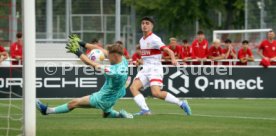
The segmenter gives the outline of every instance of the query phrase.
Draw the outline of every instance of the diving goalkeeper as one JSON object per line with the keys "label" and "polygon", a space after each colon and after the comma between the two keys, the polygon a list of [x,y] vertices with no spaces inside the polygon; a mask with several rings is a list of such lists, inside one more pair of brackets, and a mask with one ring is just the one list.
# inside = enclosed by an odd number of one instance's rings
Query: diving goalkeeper
{"label": "diving goalkeeper", "polygon": [[[43,115],[63,113],[69,112],[76,108],[92,108],[101,109],[103,112],[103,118],[133,118],[133,115],[123,110],[117,112],[112,108],[118,99],[124,96],[126,92],[126,86],[128,81],[128,62],[123,56],[123,48],[121,45],[117,44],[110,45],[106,50],[96,45],[90,44],[83,42],[79,39],[77,35],[70,35],[69,38],[69,42],[66,47],[69,53],[73,53],[77,55],[84,63],[93,67],[98,70],[100,70],[103,72],[106,79],[105,83],[99,91],[90,95],[79,98],[76,98],[69,102],[65,104],[52,108],[45,105],[37,99],[37,107]],[[80,50],[80,46],[91,50],[94,49],[100,49],[109,59],[111,65],[107,66],[101,65],[91,60]]]}

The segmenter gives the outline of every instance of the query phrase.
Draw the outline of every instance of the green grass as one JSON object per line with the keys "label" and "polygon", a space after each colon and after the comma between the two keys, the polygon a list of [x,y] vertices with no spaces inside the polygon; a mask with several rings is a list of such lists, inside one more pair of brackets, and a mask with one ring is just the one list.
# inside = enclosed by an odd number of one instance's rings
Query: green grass
{"label": "green grass", "polygon": [[[262,135],[269,136],[275,136],[276,132],[276,100],[270,99],[198,99],[194,99],[188,100],[193,111],[194,116],[184,116],[182,110],[176,106],[156,99],[147,99],[148,104],[151,108],[153,115],[149,116],[137,116],[133,119],[104,119],[100,110],[92,109],[77,109],[68,114],[44,116],[40,115],[37,111],[37,136],[118,136],[199,136],[247,136],[258,136]],[[138,108],[133,100],[120,100],[115,107],[116,110],[124,109],[132,113],[137,112]],[[51,106],[53,106],[66,102],[66,100],[41,100]],[[0,119],[0,127],[6,125],[7,120]],[[0,114],[5,113],[3,107],[0,107]],[[5,135],[5,131],[0,130],[0,135]],[[15,105],[21,102],[13,102]],[[10,131],[13,135],[14,131]],[[0,101],[1,104],[5,101]]]}

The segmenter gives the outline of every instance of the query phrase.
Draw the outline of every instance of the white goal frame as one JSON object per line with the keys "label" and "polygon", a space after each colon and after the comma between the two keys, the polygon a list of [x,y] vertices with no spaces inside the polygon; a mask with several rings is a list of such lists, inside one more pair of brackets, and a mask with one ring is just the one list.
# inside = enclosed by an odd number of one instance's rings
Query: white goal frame
{"label": "white goal frame", "polygon": [[220,34],[231,34],[246,33],[244,34],[249,33],[267,32],[273,30],[269,28],[270,29],[251,29],[237,30],[214,30],[213,33],[213,41],[218,38],[217,35]]}
{"label": "white goal frame", "polygon": [[23,14],[23,37],[24,42],[23,53],[23,82],[24,82],[23,86],[24,112],[23,135],[26,136],[35,136],[36,134],[36,103],[35,105],[36,99],[36,81],[35,83],[36,75],[36,65],[35,58],[36,52],[35,54],[36,47],[35,49],[36,42],[35,44],[36,37],[35,12],[35,0],[23,0],[23,6],[22,4]]}

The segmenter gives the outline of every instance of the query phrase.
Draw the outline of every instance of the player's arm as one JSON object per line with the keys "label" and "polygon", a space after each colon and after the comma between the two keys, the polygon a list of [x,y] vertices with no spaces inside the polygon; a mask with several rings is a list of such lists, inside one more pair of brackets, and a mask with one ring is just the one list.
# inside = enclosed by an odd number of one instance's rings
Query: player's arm
{"label": "player's arm", "polygon": [[263,42],[259,45],[257,52],[258,55],[262,58],[268,58],[264,56],[262,52],[264,46],[262,45],[264,45]]}
{"label": "player's arm", "polygon": [[170,60],[171,58],[168,54],[164,52],[162,55],[162,58],[166,60]]}
{"label": "player's arm", "polygon": [[108,55],[108,51],[104,49],[103,48],[98,46],[99,45],[87,43],[83,41],[81,41],[79,37],[75,34],[73,34],[69,36],[71,42],[72,41],[78,42],[78,44],[84,48],[91,50],[95,49],[99,49],[100,50],[107,56]]}
{"label": "player's arm", "polygon": [[136,66],[143,65],[143,60],[141,59],[137,59]]}
{"label": "player's arm", "polygon": [[261,58],[265,58],[265,56],[263,54],[261,49],[259,48],[258,47],[257,53]]}
{"label": "player's arm", "polygon": [[226,59],[230,56],[228,55],[231,55],[231,49],[228,49],[224,57],[224,59]]}
{"label": "player's arm", "polygon": [[212,60],[220,60],[225,58],[225,56],[226,55],[222,54],[219,56],[215,57],[214,56]]}
{"label": "player's arm", "polygon": [[173,65],[177,65],[177,61],[176,61],[174,52],[170,49],[168,48],[163,48],[163,51],[167,53],[170,57],[171,58],[171,62]]}
{"label": "player's arm", "polygon": [[108,56],[108,52],[105,48],[104,50],[103,48],[98,46],[98,45],[87,43],[82,42],[82,45],[80,43],[81,47],[83,45],[83,47],[90,50],[97,49],[101,50],[106,56]]}
{"label": "player's arm", "polygon": [[77,56],[86,64],[96,68],[96,69],[100,68],[101,65],[95,62],[94,62],[91,60],[80,50],[79,41],[75,39],[71,39],[71,37],[68,38],[70,38],[69,43],[68,42],[65,48],[69,51],[66,52],[70,53],[74,53]]}
{"label": "player's arm", "polygon": [[249,50],[248,55],[250,57],[247,57],[247,61],[254,61],[254,57],[251,50]]}
{"label": "player's arm", "polygon": [[243,63],[247,62],[247,61],[246,57],[241,58],[239,60]]}
{"label": "player's arm", "polygon": [[254,61],[254,57],[252,56],[250,56],[246,58],[248,59],[246,60],[250,61]]}
{"label": "player's arm", "polygon": [[234,59],[238,58],[237,57],[236,53],[235,53],[232,49],[230,54],[233,58]]}
{"label": "player's arm", "polygon": [[7,60],[8,54],[7,52],[6,52],[0,52],[0,56],[3,56],[5,60],[6,58]]}
{"label": "player's arm", "polygon": [[88,55],[81,54],[79,58],[86,64],[91,66],[97,69],[100,69],[101,65],[93,61],[86,56]]}

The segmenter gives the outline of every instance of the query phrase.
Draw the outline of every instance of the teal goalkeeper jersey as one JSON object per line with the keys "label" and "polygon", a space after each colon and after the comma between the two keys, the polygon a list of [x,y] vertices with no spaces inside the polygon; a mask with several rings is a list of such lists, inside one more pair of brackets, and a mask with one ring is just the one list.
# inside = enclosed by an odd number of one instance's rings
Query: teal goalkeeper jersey
{"label": "teal goalkeeper jersey", "polygon": [[120,63],[114,65],[106,66],[102,66],[102,68],[100,69],[104,70],[104,75],[106,80],[99,92],[95,93],[97,99],[103,102],[115,102],[126,94],[126,90],[125,86],[128,76],[128,61],[127,61],[124,56],[122,60]]}

